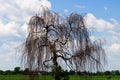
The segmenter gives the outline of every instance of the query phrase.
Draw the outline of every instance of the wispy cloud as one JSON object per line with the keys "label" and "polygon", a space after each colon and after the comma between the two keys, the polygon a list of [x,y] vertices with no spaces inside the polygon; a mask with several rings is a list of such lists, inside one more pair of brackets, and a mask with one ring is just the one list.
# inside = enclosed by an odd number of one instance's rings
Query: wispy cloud
{"label": "wispy cloud", "polygon": [[69,11],[66,9],[64,9],[64,13],[67,13]]}
{"label": "wispy cloud", "polygon": [[98,31],[100,32],[103,31],[107,30],[111,30],[117,27],[118,26],[120,26],[119,23],[114,20],[113,22],[113,20],[109,21],[107,21],[101,18],[99,19],[95,17],[92,13],[88,13],[85,17],[86,24],[89,28],[93,28]]}
{"label": "wispy cloud", "polygon": [[76,7],[80,9],[83,9],[87,7],[83,5],[82,5],[73,5]]}
{"label": "wispy cloud", "polygon": [[108,7],[104,6],[104,10],[107,11],[108,9]]}

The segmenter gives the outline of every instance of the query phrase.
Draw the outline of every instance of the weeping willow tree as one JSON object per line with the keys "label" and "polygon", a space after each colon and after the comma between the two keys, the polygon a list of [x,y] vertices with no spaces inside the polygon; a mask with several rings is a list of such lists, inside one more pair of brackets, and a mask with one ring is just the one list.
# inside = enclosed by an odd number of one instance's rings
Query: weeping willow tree
{"label": "weeping willow tree", "polygon": [[50,70],[51,66],[54,67],[55,71],[54,76],[55,74],[55,80],[60,80],[59,75],[57,72],[57,67],[61,66],[59,60],[64,63],[67,67],[67,68],[77,70],[75,71],[90,70],[97,70],[101,69],[103,62],[104,64],[105,58],[105,53],[103,48],[102,47],[103,40],[97,40],[93,42],[90,39],[89,31],[85,25],[84,22],[83,16],[79,15],[81,14],[73,13],[66,17],[60,15],[48,9],[44,9],[42,13],[43,14],[33,16],[30,20],[28,26],[28,35],[24,44],[24,52],[22,56],[23,63],[28,67],[31,72],[30,74],[37,75],[38,75],[39,71],[44,70]]}

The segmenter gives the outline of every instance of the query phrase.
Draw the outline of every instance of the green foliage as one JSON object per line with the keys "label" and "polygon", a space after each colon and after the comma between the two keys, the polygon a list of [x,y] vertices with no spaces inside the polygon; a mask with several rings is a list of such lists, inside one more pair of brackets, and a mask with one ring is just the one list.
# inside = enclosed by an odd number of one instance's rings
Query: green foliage
{"label": "green foliage", "polygon": [[[41,71],[40,72],[40,73],[43,77],[45,74],[48,78],[49,75],[52,75],[51,78],[52,76],[51,80],[53,80],[54,77],[55,79],[55,75],[57,75],[56,79],[59,80],[72,80],[70,79],[74,80],[74,77],[71,76],[75,75],[75,71],[74,70],[70,70],[69,73],[66,69],[66,71],[62,70],[63,69],[59,66],[57,67],[53,67],[52,71],[51,72]],[[113,76],[116,77],[117,75],[120,76],[120,74],[119,70],[114,70],[112,71],[99,72],[99,71],[95,73],[90,73],[86,71],[80,72],[81,71],[77,72],[78,77],[79,76],[82,76],[80,77],[81,79],[83,75],[83,79],[85,77],[84,75],[85,73],[86,77],[88,76],[89,78],[89,74],[91,76],[95,76],[96,79],[98,75],[99,76],[103,76],[107,78],[104,80],[110,79],[111,76],[111,80],[113,80]],[[15,66],[14,71],[8,70],[4,71],[0,70],[0,76],[8,76],[12,76],[13,78],[13,75],[18,76],[16,75],[20,76],[18,75],[24,75],[25,76],[29,75],[29,69],[27,68],[23,69],[25,70],[20,70],[20,67],[16,67]],[[1,80],[1,77],[0,78],[0,80]],[[84,79],[81,80],[86,80]],[[21,80],[23,80],[22,78]]]}
{"label": "green foliage", "polygon": [[[0,75],[0,80],[29,80],[29,76],[28,75]],[[106,76],[91,76],[92,78],[91,80],[120,80],[120,76],[107,76],[107,75]],[[69,80],[87,80],[83,76],[75,76],[75,75],[70,75],[69,77],[71,78]],[[39,77],[39,80],[55,80],[52,78],[52,76],[48,75],[47,76],[41,76]],[[62,80],[66,80],[66,79],[62,79]],[[111,79],[109,77],[111,77]],[[108,79],[109,78],[109,79]],[[89,80],[89,79],[88,79]]]}
{"label": "green foliage", "polygon": [[15,67],[14,69],[14,73],[17,74],[21,73],[20,72],[20,67]]}
{"label": "green foliage", "polygon": [[26,69],[22,72],[24,75],[28,75],[29,73],[29,69],[28,68],[24,68]]}
{"label": "green foliage", "polygon": [[6,71],[6,75],[12,75],[13,73],[13,71],[7,70]]}
{"label": "green foliage", "polygon": [[111,71],[111,74],[114,75],[120,75],[120,74],[119,70],[114,70],[116,71]]}
{"label": "green foliage", "polygon": [[75,71],[74,70],[70,70],[69,73],[69,75],[74,75],[75,73]]}
{"label": "green foliage", "polygon": [[110,75],[112,73],[109,71],[105,71],[104,74],[106,75]]}

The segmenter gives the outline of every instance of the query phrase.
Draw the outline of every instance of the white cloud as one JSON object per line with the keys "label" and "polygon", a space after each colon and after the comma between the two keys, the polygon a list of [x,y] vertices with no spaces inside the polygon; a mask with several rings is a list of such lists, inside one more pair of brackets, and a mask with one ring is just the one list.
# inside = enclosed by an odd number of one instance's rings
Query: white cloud
{"label": "white cloud", "polygon": [[69,11],[66,9],[64,9],[64,13],[67,13]]}
{"label": "white cloud", "polygon": [[6,70],[7,69],[13,69],[15,67],[20,65],[20,60],[19,60],[21,55],[18,51],[16,55],[16,49],[18,49],[18,48],[23,41],[27,34],[27,24],[31,16],[36,15],[34,14],[38,13],[39,9],[41,6],[41,5],[47,7],[49,9],[51,9],[51,3],[47,0],[11,0],[13,1],[9,0],[0,0],[0,60],[1,58],[0,63],[1,63],[0,65],[0,69]]}
{"label": "white cloud", "polygon": [[0,69],[3,70],[11,70],[12,69],[13,71],[14,67],[19,66],[20,66],[20,62],[17,58],[16,60],[14,56],[13,58],[14,55],[10,55],[9,53],[9,55],[5,55],[4,53],[4,55],[0,54],[0,60],[1,58],[0,62],[1,64],[0,65]]}
{"label": "white cloud", "polygon": [[114,44],[114,42],[119,43],[120,41],[118,36],[111,35],[113,36],[111,36],[111,40]]}
{"label": "white cloud", "polygon": [[11,36],[15,36],[20,38],[22,36],[18,34],[20,33],[18,33],[20,29],[19,25],[14,22],[10,22],[6,24],[2,24],[1,22],[0,29],[0,37],[4,37],[7,36],[5,37]]}
{"label": "white cloud", "polygon": [[106,67],[106,70],[120,70],[120,66],[119,61],[120,59],[119,58],[120,56],[119,55],[115,56],[116,55],[109,54],[108,56],[107,54],[108,63],[108,67]]}
{"label": "white cloud", "polygon": [[108,9],[108,7],[104,6],[104,10],[107,11]]}
{"label": "white cloud", "polygon": [[73,5],[76,7],[80,9],[82,9],[86,8],[86,6],[80,5]]}
{"label": "white cloud", "polygon": [[16,53],[18,48],[17,48],[19,44],[20,46],[21,42],[15,42],[9,41],[7,42],[2,44],[0,47],[1,51],[0,49],[0,60],[1,58],[0,62],[1,64],[0,65],[0,69],[4,70],[9,69],[13,69],[15,67],[20,65],[20,59],[19,61],[20,57],[20,54],[18,53]]}
{"label": "white cloud", "polygon": [[[23,31],[27,32],[24,30],[23,29],[24,26],[26,29],[26,22],[27,24],[29,20],[31,16],[32,16],[38,12],[40,7],[41,7],[41,5],[46,7],[50,9],[51,9],[51,3],[47,0],[21,0],[23,1],[19,0],[15,0],[11,1],[9,0],[3,1],[5,0],[0,0],[0,37],[3,36],[1,37],[6,36],[12,36],[21,37],[21,36],[20,32]],[[23,24],[22,28],[19,27]]]}
{"label": "white cloud", "polygon": [[118,25],[118,21],[117,23],[114,18],[114,22],[113,20],[109,21],[107,21],[103,19],[99,19],[95,17],[92,13],[88,13],[85,17],[85,21],[87,26],[89,27],[87,28],[93,28],[98,31],[100,32],[103,31],[107,30],[111,30],[117,27]]}
{"label": "white cloud", "polygon": [[110,46],[108,48],[109,51],[115,53],[119,54],[120,50],[120,44],[115,43]]}
{"label": "white cloud", "polygon": [[111,30],[107,32],[109,32],[109,33],[114,35],[118,35],[120,34],[112,30]]}
{"label": "white cloud", "polygon": [[96,36],[90,36],[90,38],[92,42],[96,40],[95,37]]}
{"label": "white cloud", "polygon": [[105,49],[107,56],[108,63],[108,67],[105,68],[108,70],[117,70],[115,69],[120,70],[119,66],[120,68],[119,60],[120,62],[120,53],[119,55],[120,49],[120,44],[116,43],[111,44],[110,46],[106,45]]}
{"label": "white cloud", "polygon": [[[112,43],[110,44],[115,43],[120,44],[120,39],[119,41],[120,37],[120,34],[119,36],[120,32],[119,31],[120,30],[116,29],[114,30],[109,30],[108,33],[110,36],[107,37],[107,41],[109,41],[109,43]],[[117,32],[116,30],[117,30],[118,30]]]}
{"label": "white cloud", "polygon": [[25,37],[29,34],[28,33],[27,30],[28,26],[25,22],[21,27],[21,28],[24,33]]}
{"label": "white cloud", "polygon": [[41,5],[48,7],[50,10],[51,8],[51,3],[47,0],[11,0],[13,1],[8,0],[4,1],[5,0],[1,0],[0,3],[0,7],[1,9],[0,10],[1,14],[0,12],[0,17],[5,18],[6,18],[11,21],[20,22],[22,23],[28,21],[30,17],[38,12],[40,7],[41,7]]}
{"label": "white cloud", "polygon": [[42,5],[50,9],[51,7],[51,3],[47,0],[41,0],[40,4],[41,2],[41,6]]}
{"label": "white cloud", "polygon": [[[119,63],[120,57],[119,59],[120,55],[120,39],[119,41],[120,37],[119,32],[120,25],[118,21],[113,18],[111,18],[111,19],[107,21],[103,19],[99,18],[96,18],[92,13],[88,13],[85,17],[85,21],[88,28],[92,28],[92,29],[94,28],[98,33],[99,31],[99,36],[104,37],[106,40],[106,45],[105,43],[104,47],[107,57],[108,63],[108,67],[106,67],[107,71],[109,68],[109,70],[113,70],[118,69],[120,70],[120,68],[117,67],[120,67]],[[92,41],[96,39],[97,37],[98,39],[98,35],[94,36],[92,36],[90,37]]]}
{"label": "white cloud", "polygon": [[120,27],[120,23],[115,19],[114,18],[110,18],[111,23],[115,25],[115,27],[116,25],[118,29]]}

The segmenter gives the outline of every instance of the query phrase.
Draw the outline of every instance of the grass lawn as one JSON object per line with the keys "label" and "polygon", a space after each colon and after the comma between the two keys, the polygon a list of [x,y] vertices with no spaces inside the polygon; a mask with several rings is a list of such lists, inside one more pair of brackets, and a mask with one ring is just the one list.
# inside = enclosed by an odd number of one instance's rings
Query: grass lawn
{"label": "grass lawn", "polygon": [[[110,76],[112,77],[108,79],[109,76],[88,76],[90,77],[86,76],[70,76],[70,80],[120,80],[120,76]],[[29,76],[21,75],[0,75],[0,80],[29,80]],[[51,77],[53,76],[48,75],[46,76],[40,76],[40,79],[38,80],[55,80]]]}

